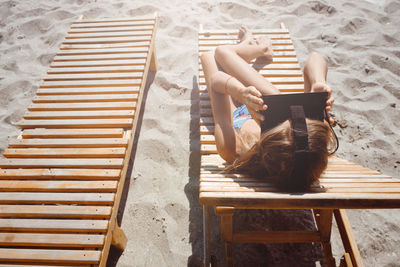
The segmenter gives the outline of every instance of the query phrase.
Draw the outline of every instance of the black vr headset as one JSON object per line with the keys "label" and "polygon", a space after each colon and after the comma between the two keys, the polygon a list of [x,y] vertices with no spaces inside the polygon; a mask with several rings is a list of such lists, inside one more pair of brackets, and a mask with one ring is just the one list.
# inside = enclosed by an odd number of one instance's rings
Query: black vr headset
{"label": "black vr headset", "polygon": [[326,119],[329,124],[336,141],[336,147],[330,154],[330,155],[336,152],[339,146],[338,139],[330,124],[327,112],[326,111],[326,102],[328,98],[328,92],[314,92],[312,93],[301,93],[289,94],[269,95],[263,96],[264,103],[268,106],[268,109],[264,111],[259,111],[265,116],[265,120],[261,122],[261,131],[263,132],[271,129],[288,119],[290,119],[295,145],[295,163],[291,178],[292,183],[296,184],[300,181],[296,178],[304,174],[308,159],[312,152],[309,151],[308,136],[306,118],[322,121]]}

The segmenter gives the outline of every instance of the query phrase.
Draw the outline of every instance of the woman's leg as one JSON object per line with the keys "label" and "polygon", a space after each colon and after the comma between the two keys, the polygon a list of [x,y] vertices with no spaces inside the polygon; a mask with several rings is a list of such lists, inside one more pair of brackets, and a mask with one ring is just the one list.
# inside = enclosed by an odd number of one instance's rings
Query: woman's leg
{"label": "woman's leg", "polygon": [[262,95],[275,94],[279,94],[279,90],[247,63],[258,57],[272,57],[271,48],[267,39],[262,39],[254,40],[250,33],[245,33],[242,42],[236,45],[225,45],[217,47],[215,54],[216,61],[221,65],[225,72],[233,76],[246,86],[254,86]]}
{"label": "woman's leg", "polygon": [[201,61],[211,102],[212,111],[215,125],[215,129],[214,134],[216,142],[217,150],[221,157],[229,162],[233,162],[236,158],[238,154],[237,152],[236,145],[237,140],[235,131],[232,125],[232,116],[235,108],[229,95],[224,93],[225,88],[222,81],[228,79],[229,75],[219,71],[214,56],[214,52],[210,51],[211,52],[206,52],[201,55]]}

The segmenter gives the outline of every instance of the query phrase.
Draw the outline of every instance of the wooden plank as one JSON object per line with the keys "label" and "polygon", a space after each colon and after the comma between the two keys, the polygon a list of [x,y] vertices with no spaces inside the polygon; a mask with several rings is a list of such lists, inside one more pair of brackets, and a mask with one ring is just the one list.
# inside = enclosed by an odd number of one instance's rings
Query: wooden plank
{"label": "wooden plank", "polygon": [[27,129],[22,132],[22,138],[26,139],[31,138],[120,138],[124,136],[124,131],[122,128],[102,129],[52,129],[37,128],[33,129]]}
{"label": "wooden plank", "polygon": [[35,103],[59,103],[82,102],[121,102],[136,101],[138,96],[137,94],[106,94],[102,95],[84,95],[50,96],[35,96],[32,101]]}
{"label": "wooden plank", "polygon": [[[199,30],[199,35],[205,36],[224,35],[228,35],[237,36],[238,34],[238,30],[236,29],[213,29],[211,30],[205,29],[201,30]],[[263,35],[268,34],[285,33],[289,33],[288,29],[273,28],[271,29],[254,29],[252,32],[253,35]]]}
{"label": "wooden plank", "polygon": [[33,148],[25,149],[6,149],[3,155],[7,158],[122,158],[125,156],[126,148],[39,148],[31,149]]}
{"label": "wooden plank", "polygon": [[[299,70],[297,71],[301,70],[300,66],[297,61],[296,63],[280,63],[265,65],[259,65],[255,64],[253,65],[255,69],[259,70],[261,73],[261,71],[266,72],[270,70]],[[199,71],[201,72],[203,71],[202,67],[199,67]]]}
{"label": "wooden plank", "polygon": [[[303,77],[299,76],[301,77],[268,77],[268,81],[275,85],[276,84],[303,84],[304,82]],[[199,84],[201,85],[205,85],[206,83],[204,78],[200,78],[199,80]],[[304,87],[303,88],[304,90]]]}
{"label": "wooden plank", "polygon": [[116,86],[114,87],[121,86],[137,86],[141,84],[142,80],[140,79],[125,79],[105,80],[100,79],[98,80],[82,80],[54,81],[44,81],[40,86],[40,88],[52,88],[57,87],[55,88],[84,87],[111,87]]}
{"label": "wooden plank", "polygon": [[144,22],[147,22],[151,24],[154,24],[155,17],[151,17],[145,18],[147,17],[143,18],[109,18],[99,19],[93,20],[85,19],[74,21],[72,26],[70,27],[81,24],[85,25],[90,24],[97,24],[95,25],[107,23],[124,22],[130,22],[136,25],[137,24],[139,25]]}
{"label": "wooden plank", "polygon": [[104,235],[66,234],[54,234],[16,233],[0,233],[0,246],[14,247],[15,246],[23,246],[46,247],[67,247],[90,248],[102,248],[104,240]]}
{"label": "wooden plank", "polygon": [[148,19],[150,20],[139,20],[141,21],[135,20],[130,20],[113,22],[109,21],[99,22],[101,21],[95,21],[91,22],[87,21],[74,22],[71,26],[71,29],[88,28],[97,28],[101,27],[105,28],[118,27],[126,27],[147,26],[153,26],[154,24],[154,20],[152,19]]}
{"label": "wooden plank", "polygon": [[24,249],[18,249],[0,248],[0,261],[7,262],[20,262],[43,263],[53,263],[76,264],[97,264],[99,261],[101,255],[101,251],[83,250],[48,250],[42,249],[38,250]]}
{"label": "wooden plank", "polygon": [[[274,45],[273,48],[273,52],[290,51],[295,51],[295,47],[292,45]],[[199,53],[205,52],[207,51],[214,50],[216,47],[213,48],[209,46],[202,46],[200,47],[199,48]],[[202,66],[199,66],[199,68],[202,68]]]}
{"label": "wooden plank", "polygon": [[21,179],[19,180],[27,179],[59,179],[94,180],[116,180],[120,178],[121,170],[115,169],[62,169],[58,168],[34,169],[30,169],[27,168],[23,169],[0,169],[0,179]]}
{"label": "wooden plank", "polygon": [[110,218],[111,212],[111,206],[88,206],[66,205],[45,205],[39,204],[37,205],[0,205],[0,218],[67,218],[92,219],[106,219]]}
{"label": "wooden plank", "polygon": [[93,95],[104,94],[130,94],[137,93],[139,89],[135,86],[130,86],[128,87],[93,87],[71,88],[39,88],[37,91],[37,95],[90,95],[95,94]]}
{"label": "wooden plank", "polygon": [[[258,72],[265,77],[302,77],[303,74],[301,70],[296,69],[292,70],[280,69],[262,69]],[[199,73],[199,77],[202,78],[204,78],[204,74],[201,70]]]}
{"label": "wooden plank", "polygon": [[99,193],[102,192],[115,192],[117,187],[117,181],[78,181],[74,180],[70,181],[58,181],[44,180],[40,181],[18,180],[0,180],[0,191],[3,192],[93,192]]}
{"label": "wooden plank", "polygon": [[307,209],[340,208],[364,209],[369,208],[398,208],[400,205],[400,193],[392,194],[358,193],[334,193],[330,194],[322,193],[311,193],[291,194],[268,192],[200,192],[200,203],[203,205],[215,206],[213,205],[230,205],[237,208],[256,209]]}
{"label": "wooden plank", "polygon": [[61,50],[57,52],[57,56],[64,56],[69,57],[67,56],[86,55],[95,55],[118,54],[122,54],[129,53],[127,54],[136,53],[147,53],[148,51],[148,47],[130,47],[128,48],[123,48],[103,49],[95,49],[87,50],[89,49],[75,50]]}
{"label": "wooden plank", "polygon": [[149,37],[152,33],[152,32],[151,28],[150,30],[145,30],[127,31],[123,31],[103,32],[92,32],[76,33],[76,32],[68,34],[65,38],[69,40],[69,39],[86,38],[93,38],[114,37],[130,37],[145,36]]}
{"label": "wooden plank", "polygon": [[[222,34],[217,34],[208,36],[199,35],[199,41],[235,41],[239,43],[238,35]],[[276,33],[260,34],[254,37],[258,37],[262,36],[267,38],[272,41],[273,40],[277,40],[281,39],[286,40],[291,40],[290,35],[287,33],[280,32]]]}
{"label": "wooden plank", "polygon": [[48,120],[77,119],[103,119],[126,118],[134,118],[134,110],[121,110],[113,111],[108,111],[27,111],[24,115],[24,119],[29,120]]}
{"label": "wooden plank", "polygon": [[96,67],[98,66],[82,67],[71,67],[53,68],[49,68],[47,72],[49,75],[58,74],[68,74],[89,73],[113,73],[134,72],[143,73],[144,67],[143,65],[133,65],[129,66],[104,66]]}
{"label": "wooden plank", "polygon": [[36,128],[97,128],[109,128],[122,127],[126,128],[132,126],[132,119],[104,119],[94,118],[92,119],[79,119],[57,120],[23,120],[18,123],[18,126],[23,129]]}
{"label": "wooden plank", "polygon": [[70,50],[77,49],[75,50],[88,49],[112,49],[117,48],[138,47],[149,47],[150,43],[149,41],[142,41],[140,42],[119,43],[118,43],[96,44],[98,43],[86,44],[61,44],[60,49],[61,50]]}
{"label": "wooden plank", "polygon": [[68,32],[69,35],[90,33],[96,33],[117,32],[125,32],[140,31],[151,30],[153,29],[153,25],[145,25],[141,26],[133,26],[115,27],[117,26],[111,27],[106,27],[86,28],[71,28]]}
{"label": "wooden plank", "polygon": [[[233,44],[231,45],[237,44],[237,39],[235,38],[231,38],[233,39],[221,40],[199,40],[199,46],[205,47],[203,46],[215,47],[226,44]],[[293,45],[292,41],[290,40],[282,39],[269,40],[272,46],[277,45],[281,45],[279,46],[286,45]]]}
{"label": "wooden plank", "polygon": [[[304,87],[303,82],[297,82],[299,83],[288,84],[284,84],[274,83],[274,85],[281,93],[298,92],[302,92],[304,91]],[[204,85],[200,85],[200,92],[203,93],[204,91],[204,94],[200,95],[200,98],[203,99],[209,99],[205,83]]]}
{"label": "wooden plank", "polygon": [[[77,204],[100,205],[112,205],[114,199],[115,193],[53,193],[31,192],[0,192],[0,204],[19,204],[17,205],[25,204]],[[0,219],[1,222],[4,219]]]}
{"label": "wooden plank", "polygon": [[[78,138],[74,139],[66,138],[55,138],[53,139],[15,139],[10,141],[9,146],[11,148],[66,148],[83,147],[81,148],[90,147],[126,147],[128,142],[128,138]],[[129,136],[129,134],[126,135]]]}
{"label": "wooden plank", "polygon": [[132,53],[111,54],[88,54],[72,55],[70,54],[66,56],[62,55],[58,55],[54,57],[53,61],[59,62],[78,61],[92,61],[99,60],[103,61],[108,60],[125,60],[140,59],[144,59],[147,57],[147,53],[131,52]]}
{"label": "wooden plank", "polygon": [[73,61],[69,62],[61,61],[53,61],[50,66],[52,68],[76,67],[93,67],[114,66],[125,66],[144,65],[145,63],[145,59],[139,59],[128,59],[106,60],[101,60]]}
{"label": "wooden plank", "polygon": [[353,234],[349,219],[348,220],[347,214],[345,210],[337,209],[335,210],[334,211],[335,219],[337,223],[338,229],[346,252],[348,252],[351,258],[351,262],[353,263],[355,267],[362,267],[364,266],[362,260],[357,244],[355,240],[354,234]]}
{"label": "wooden plank", "polygon": [[65,39],[63,43],[64,44],[99,44],[120,43],[128,43],[135,42],[148,41],[150,37],[151,36],[131,36],[129,37],[112,37],[92,38],[85,38],[69,39]]}
{"label": "wooden plank", "polygon": [[[54,80],[54,81],[71,80],[88,80],[95,79],[93,80],[104,79],[134,79],[141,78],[143,73],[141,72],[124,72],[120,73],[109,73],[97,74],[99,73],[91,74],[93,73],[85,74],[76,73],[70,74],[51,74],[44,78],[45,81],[49,81]],[[139,89],[137,86],[137,90]]]}
{"label": "wooden plank", "polygon": [[29,106],[27,110],[36,111],[48,111],[52,110],[56,111],[77,110],[132,110],[136,109],[136,102],[130,101],[132,102],[93,102],[71,103],[39,103],[41,104],[34,103]]}
{"label": "wooden plank", "polygon": [[45,167],[54,168],[109,168],[111,169],[116,168],[120,168],[123,164],[123,159],[114,158],[112,159],[101,159],[97,158],[91,159],[80,158],[76,159],[66,158],[61,159],[47,158],[32,158],[34,159],[26,158],[14,158],[12,159],[0,159],[0,168],[8,169],[13,168],[47,168]]}

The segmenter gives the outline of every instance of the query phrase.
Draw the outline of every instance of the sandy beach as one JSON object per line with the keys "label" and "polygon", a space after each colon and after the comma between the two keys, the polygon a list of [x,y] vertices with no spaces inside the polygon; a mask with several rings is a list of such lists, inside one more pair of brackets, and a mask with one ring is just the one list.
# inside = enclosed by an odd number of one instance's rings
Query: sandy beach
{"label": "sandy beach", "polygon": [[[79,0],[2,0],[0,4],[0,148],[1,155],[11,139],[15,138],[21,133],[16,124],[23,116],[72,22],[82,15],[89,19],[143,17],[158,12],[159,20],[156,43],[159,70],[152,78],[153,82],[148,89],[138,138],[134,148],[133,166],[130,174],[125,200],[120,211],[121,225],[129,240],[127,248],[122,254],[113,249],[109,261],[109,266],[202,266],[202,209],[198,201],[198,185],[200,160],[199,119],[197,77],[198,67],[197,34],[200,23],[207,29],[235,29],[245,24],[250,30],[260,28],[278,28],[281,21],[289,29],[302,65],[311,51],[317,51],[325,56],[329,65],[328,82],[332,86],[335,99],[333,113],[338,124],[335,129],[340,141],[338,156],[395,177],[400,177],[400,2],[396,0],[322,1],[269,0],[229,1],[137,0],[133,1]],[[348,214],[365,266],[400,266],[400,214],[398,210],[349,210]],[[234,246],[236,266],[325,266],[320,245],[302,244],[290,245],[286,244],[246,244]],[[313,221],[309,211],[275,211],[263,212],[253,211],[237,214],[238,227],[249,226],[253,228],[278,229],[297,229],[310,226]],[[224,266],[224,248],[219,236],[219,220],[213,215],[212,248],[220,266]],[[335,228],[332,238],[333,251],[337,264],[343,253],[339,234]]]}

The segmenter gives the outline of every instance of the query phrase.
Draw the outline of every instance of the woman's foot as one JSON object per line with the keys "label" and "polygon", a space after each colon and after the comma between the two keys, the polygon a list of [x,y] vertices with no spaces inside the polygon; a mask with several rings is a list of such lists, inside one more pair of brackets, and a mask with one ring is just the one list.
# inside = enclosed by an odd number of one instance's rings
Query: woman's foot
{"label": "woman's foot", "polygon": [[251,49],[255,49],[256,57],[256,63],[259,64],[270,64],[273,60],[273,52],[271,44],[268,38],[262,36],[257,38],[254,38],[254,37],[247,27],[243,26],[239,27],[238,38],[240,41],[240,45],[250,45],[254,47]]}
{"label": "woman's foot", "polygon": [[252,42],[254,39],[252,34],[248,29],[247,27],[242,25],[239,29],[238,36],[238,38],[241,44],[242,43],[252,44]]}
{"label": "woman's foot", "polygon": [[261,64],[269,64],[273,62],[273,52],[271,44],[268,38],[261,36],[255,40],[255,45],[259,46],[261,51],[260,50],[261,54],[256,60],[256,63]]}

